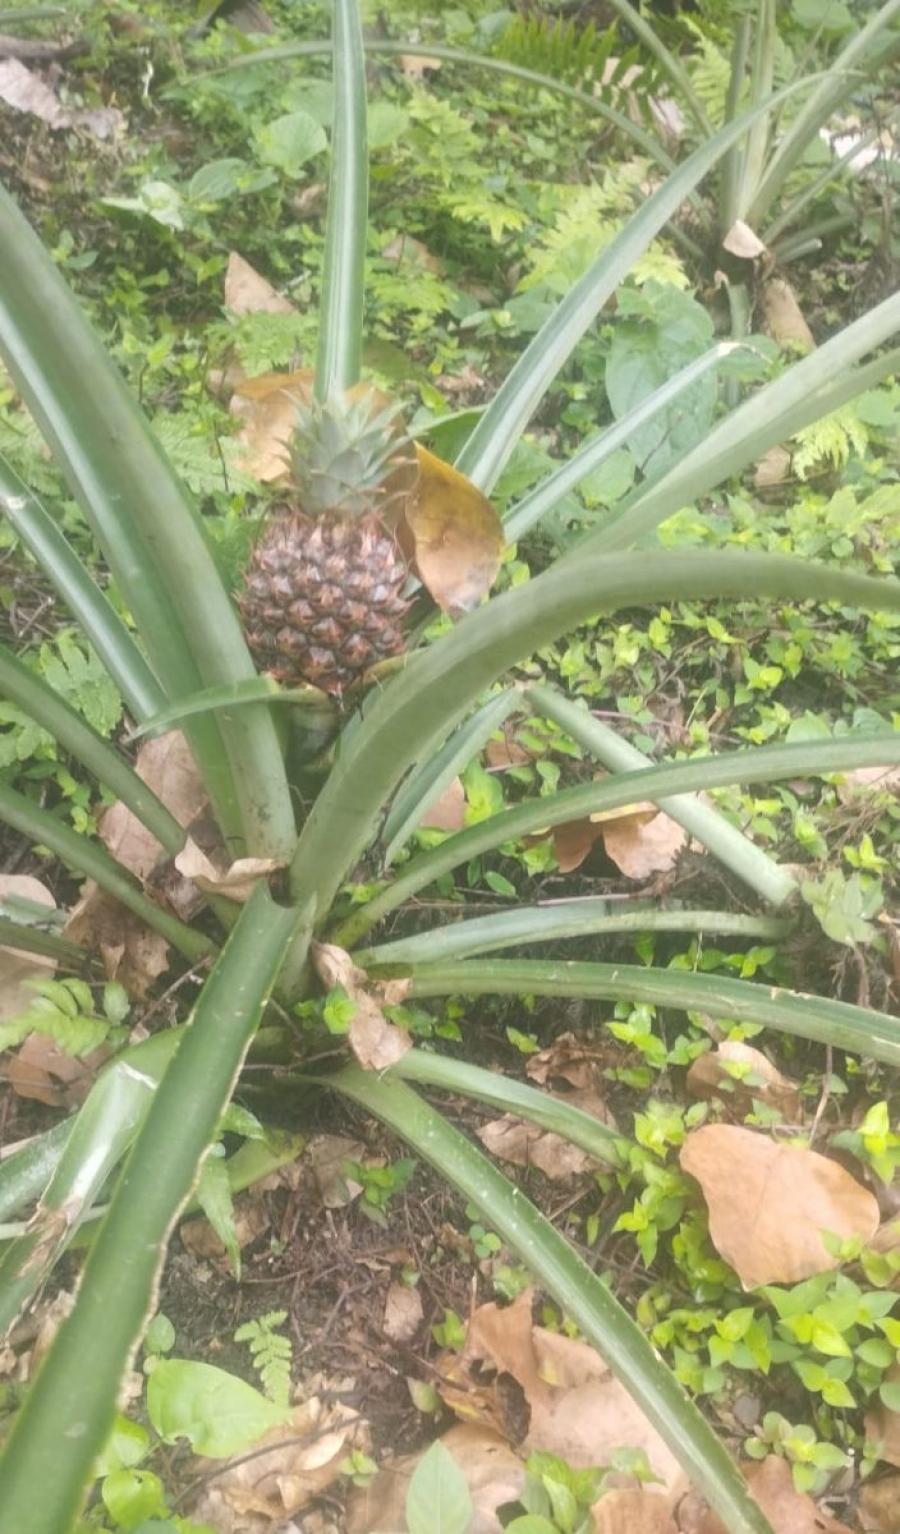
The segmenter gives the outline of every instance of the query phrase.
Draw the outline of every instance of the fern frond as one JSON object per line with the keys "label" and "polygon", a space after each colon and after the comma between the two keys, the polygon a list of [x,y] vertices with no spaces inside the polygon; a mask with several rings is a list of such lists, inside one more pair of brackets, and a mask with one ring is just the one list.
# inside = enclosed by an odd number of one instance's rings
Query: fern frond
{"label": "fern frond", "polygon": [[602,80],[616,40],[615,23],[601,33],[592,22],[582,27],[574,21],[546,16],[516,16],[499,36],[495,46],[496,54],[512,63],[548,74],[573,84],[589,83]]}
{"label": "fern frond", "polygon": [[280,1310],[267,1313],[241,1325],[234,1333],[234,1341],[247,1342],[254,1367],[266,1396],[277,1405],[289,1405],[291,1392],[291,1368],[293,1360],[293,1344],[289,1337],[281,1335],[277,1329],[287,1320],[287,1311]]}

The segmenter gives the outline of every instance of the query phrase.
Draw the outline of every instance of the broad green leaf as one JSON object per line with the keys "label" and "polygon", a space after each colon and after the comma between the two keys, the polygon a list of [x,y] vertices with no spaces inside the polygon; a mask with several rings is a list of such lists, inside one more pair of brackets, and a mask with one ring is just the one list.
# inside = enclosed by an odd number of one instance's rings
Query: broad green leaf
{"label": "broad green leaf", "polygon": [[95,1473],[97,1477],[107,1476],[116,1470],[126,1469],[137,1465],[150,1451],[150,1436],[146,1428],[119,1413],[116,1418],[108,1440],[95,1465]]}
{"label": "broad green leaf", "polygon": [[225,1247],[230,1266],[236,1279],[240,1279],[241,1266],[240,1249],[234,1222],[234,1208],[227,1166],[221,1146],[214,1146],[203,1163],[195,1195],[203,1212]]}
{"label": "broad green leaf", "polygon": [[199,168],[194,174],[188,184],[187,192],[190,200],[198,203],[219,201],[231,197],[238,189],[241,176],[247,169],[247,164],[244,160],[232,157],[214,160]]}
{"label": "broad green leaf", "polygon": [[326,131],[307,112],[300,110],[283,115],[255,129],[255,139],[260,157],[267,163],[276,167],[292,178],[298,177],[309,160],[327,147]]}
{"label": "broad green leaf", "polygon": [[165,1517],[167,1510],[164,1488],[158,1476],[152,1472],[123,1467],[108,1474],[101,1485],[101,1494],[104,1505],[117,1526],[129,1534],[147,1520],[157,1517]]}
{"label": "broad green leaf", "polygon": [[213,1458],[225,1458],[248,1448],[272,1428],[290,1420],[290,1410],[276,1405],[243,1380],[211,1365],[187,1360],[161,1359],[150,1374],[147,1389],[147,1410],[152,1426],[165,1442],[172,1443],[187,1437],[195,1453]]}
{"label": "broad green leaf", "polygon": [[[618,297],[618,322],[615,329],[606,367],[605,386],[616,419],[626,416],[665,383],[678,370],[705,353],[713,340],[713,325],[707,310],[690,295],[673,286],[650,281],[638,289],[623,288]],[[651,420],[630,434],[627,444],[647,476],[662,471],[702,440],[711,422],[716,399],[715,374],[708,372]]]}
{"label": "broad green leaf", "polygon": [[473,1515],[473,1503],[466,1478],[454,1457],[440,1441],[436,1441],[421,1458],[411,1478],[406,1499],[406,1521],[408,1534],[466,1534]]}

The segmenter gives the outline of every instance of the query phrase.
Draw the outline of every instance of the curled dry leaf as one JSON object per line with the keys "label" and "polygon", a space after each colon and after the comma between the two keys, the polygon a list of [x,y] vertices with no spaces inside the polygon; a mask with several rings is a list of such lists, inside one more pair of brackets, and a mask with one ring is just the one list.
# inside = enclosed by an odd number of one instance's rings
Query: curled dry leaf
{"label": "curled dry leaf", "polygon": [[[761,1461],[743,1461],[740,1467],[752,1493],[767,1517],[775,1534],[851,1534],[846,1526],[818,1507],[811,1497],[795,1489],[790,1465],[782,1458],[772,1455]],[[686,1534],[729,1534],[712,1509],[706,1508],[684,1525],[679,1516],[679,1526],[684,1528]]]}
{"label": "curled dry leaf", "polygon": [[295,1409],[289,1422],[274,1428],[255,1444],[252,1456],[239,1455],[231,1462],[197,1460],[197,1469],[216,1472],[190,1510],[193,1520],[213,1526],[220,1534],[272,1534],[341,1476],[341,1466],[352,1446],[362,1447],[366,1440],[365,1428],[353,1409],[339,1402],[325,1407],[316,1396]]}
{"label": "curled dry leaf", "polygon": [[[23,982],[37,978],[48,978],[56,970],[56,961],[52,958],[0,945],[0,1023],[24,1012],[34,998]],[[17,899],[29,901],[53,911],[56,907],[56,901],[50,890],[40,881],[32,876],[2,874],[0,878],[0,902]]]}
{"label": "curled dry leaf", "polygon": [[793,1283],[834,1268],[838,1261],[827,1249],[822,1238],[824,1232],[843,1239],[856,1236],[868,1242],[879,1225],[878,1201],[839,1164],[807,1148],[777,1144],[764,1136],[738,1126],[707,1125],[688,1135],[680,1154],[681,1167],[699,1181],[709,1212],[710,1237],[719,1254],[734,1267],[745,1290],[772,1283]]}
{"label": "curled dry leaf", "polygon": [[409,981],[392,982],[385,986],[370,986],[365,973],[356,966],[348,953],[336,945],[319,943],[312,946],[313,963],[323,984],[329,989],[341,986],[356,1006],[349,1030],[349,1043],[357,1060],[365,1069],[384,1070],[403,1056],[411,1047],[412,1042],[408,1034],[385,1018],[375,991],[380,991],[381,1002],[398,1004],[409,989]]}
{"label": "curled dry leaf", "polygon": [[422,1300],[418,1289],[399,1282],[392,1282],[388,1289],[382,1326],[385,1335],[392,1341],[399,1344],[411,1342],[420,1328],[424,1316]]}
{"label": "curled dry leaf", "polygon": [[808,351],[815,348],[815,340],[801,309],[793,288],[785,278],[771,276],[762,290],[762,309],[764,329],[779,344],[792,343]]}
{"label": "curled dry leaf", "polygon": [[766,253],[767,247],[751,227],[742,220],[737,219],[722,240],[723,249],[742,259],[752,260]]}
{"label": "curled dry leaf", "polygon": [[233,250],[229,255],[224,282],[224,304],[226,309],[239,316],[254,313],[290,314],[297,312],[294,305],[274,288],[252,265]]}
{"label": "curled dry leaf", "polygon": [[[787,1120],[796,1121],[800,1111],[800,1092],[798,1086],[779,1071],[762,1052],[740,1041],[725,1040],[715,1049],[695,1059],[688,1070],[686,1082],[688,1090],[693,1096],[703,1099],[717,1097],[742,1118],[751,1109],[754,1098],[779,1111]],[[728,1067],[737,1068],[738,1074]]]}
{"label": "curled dry leaf", "polygon": [[288,444],[294,431],[298,406],[306,406],[311,399],[313,376],[311,370],[302,370],[288,374],[272,372],[238,382],[231,400],[230,410],[243,424],[237,439],[241,449],[236,460],[238,468],[267,483],[287,478],[289,457]]}
{"label": "curled dry leaf", "polygon": [[205,893],[225,896],[241,904],[248,899],[259,882],[284,865],[283,861],[274,859],[252,858],[238,859],[226,869],[220,869],[190,837],[174,861],[175,868],[183,877],[192,881]]}
{"label": "curled dry leaf", "polygon": [[560,1034],[550,1047],[529,1057],[526,1064],[526,1074],[543,1086],[554,1081],[564,1081],[577,1091],[596,1091],[604,1079],[603,1072],[611,1059],[608,1051],[578,1039],[572,1032]]}
{"label": "curled dry leaf", "polygon": [[[450,1429],[440,1440],[462,1470],[468,1483],[473,1505],[473,1517],[466,1534],[501,1534],[502,1526],[497,1516],[497,1509],[519,1498],[524,1487],[524,1467],[499,1434],[481,1426],[461,1424]],[[392,1531],[405,1528],[405,1503],[410,1480],[423,1452],[398,1459],[380,1471],[367,1485],[352,1492],[348,1503],[346,1534],[370,1534],[376,1530]]]}
{"label": "curled dry leaf", "polygon": [[401,527],[399,535],[418,576],[437,604],[452,615],[468,612],[478,605],[494,583],[505,543],[502,523],[492,504],[469,479],[425,449],[417,445],[419,477],[405,510],[405,530]]}
{"label": "curled dry leaf", "polygon": [[[643,1449],[655,1473],[667,1488],[677,1483],[680,1473],[677,1461],[657,1432],[593,1347],[532,1325],[532,1291],[526,1291],[508,1308],[486,1303],[471,1314],[464,1350],[440,1360],[438,1388],[450,1408],[463,1415],[472,1415],[473,1401],[492,1412],[496,1422],[504,1423],[503,1386],[507,1376],[517,1383],[527,1407],[527,1422],[522,1451],[541,1450],[560,1455],[576,1468],[609,1463],[616,1448]],[[487,1369],[495,1370],[495,1399],[491,1400],[484,1376]]]}
{"label": "curled dry leaf", "polygon": [[[865,1436],[868,1441],[878,1445],[878,1458],[895,1467],[900,1467],[900,1413],[891,1410],[878,1399],[865,1415]],[[883,1382],[895,1386],[900,1385],[900,1363],[894,1363],[885,1374]]]}
{"label": "curled dry leaf", "polygon": [[607,1491],[592,1508],[594,1534],[679,1534],[672,1510],[671,1499],[656,1491],[620,1488]]}

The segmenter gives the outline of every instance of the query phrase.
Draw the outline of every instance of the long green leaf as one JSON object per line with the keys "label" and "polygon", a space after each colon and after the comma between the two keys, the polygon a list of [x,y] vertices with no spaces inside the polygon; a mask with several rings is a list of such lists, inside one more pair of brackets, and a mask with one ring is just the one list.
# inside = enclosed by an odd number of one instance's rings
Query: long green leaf
{"label": "long green leaf", "polygon": [[0,1163],[0,1221],[6,1222],[29,1206],[45,1188],[59,1161],[73,1124],[72,1118],[57,1121],[50,1130],[36,1136],[20,1147],[8,1147]]}
{"label": "long green leaf", "polygon": [[165,704],[165,695],[127,629],[104,594],[97,586],[48,513],[15,472],[0,457],[0,508],[7,517],[25,546],[40,565],[61,599],[76,619],[117,686],[134,718],[142,719],[157,712]]}
{"label": "long green leaf", "polygon": [[753,1500],[733,1461],[707,1422],[614,1295],[530,1201],[478,1149],[405,1084],[351,1067],[328,1079],[332,1087],[384,1121],[466,1198],[477,1205],[486,1223],[512,1247],[565,1312],[572,1317],[664,1439],[695,1486],[706,1496],[732,1534],[773,1534],[769,1524]]}
{"label": "long green leaf", "polygon": [[514,365],[457,457],[456,467],[488,494],[537,406],[586,331],[636,261],[693,190],[733,143],[738,141],[758,115],[785,97],[782,91],[767,104],[745,113],[725,126],[695,151],[642,205],[555,309]]}
{"label": "long green leaf", "polygon": [[190,1193],[201,1158],[209,1145],[299,917],[297,911],[275,905],[264,886],[258,888],[245,906],[232,935],[199,1000],[177,1052],[158,1089],[86,1263],[73,1312],[63,1324],[31,1388],[0,1457],[0,1534],[69,1534],[95,1461],[111,1427],[121,1382],[152,1305],[154,1290],[174,1219]]}
{"label": "long green leaf", "polygon": [[787,179],[830,116],[858,89],[866,69],[880,52],[879,65],[894,56],[900,45],[900,37],[886,39],[884,35],[900,13],[900,0],[887,0],[861,29],[853,32],[814,93],[807,101],[787,130],[760,181],[748,213],[749,222],[756,228],[769,211]]}
{"label": "long green leaf", "polygon": [[[605,120],[665,171],[670,172],[676,169],[676,163],[656,138],[599,97],[578,89],[555,77],[497,58],[441,44],[381,40],[370,38],[364,40],[365,52],[377,55],[435,58],[519,80],[575,102],[586,111]],[[328,54],[333,50],[330,42],[304,42],[277,46],[245,53],[224,63],[195,74],[192,78],[201,79],[253,66],[275,64],[298,58]]]}
{"label": "long green leaf", "polygon": [[741,783],[763,782],[802,775],[848,770],[859,765],[883,765],[900,761],[900,734],[767,746],[632,771],[523,802],[449,837],[437,847],[413,859],[384,891],[341,923],[333,934],[336,941],[347,947],[356,946],[361,936],[393,909],[444,874],[489,850],[551,826],[634,803]]}
{"label": "long green leaf", "polygon": [[[85,950],[52,932],[43,931],[38,927],[10,918],[4,914],[0,914],[0,944],[20,949],[24,951],[56,958],[79,969],[89,958]],[[0,912],[4,909],[0,902]]]}
{"label": "long green leaf", "polygon": [[703,105],[694,88],[689,74],[678,58],[666,45],[663,39],[649,21],[627,0],[609,0],[612,7],[622,17],[631,33],[655,56],[673,84],[677,95],[687,106],[701,131],[709,135],[712,129]]}
{"label": "long green leaf", "polygon": [[563,500],[565,496],[591,474],[641,427],[667,407],[727,355],[742,348],[742,343],[721,342],[685,366],[612,425],[586,440],[572,457],[552,471],[521,501],[512,506],[504,517],[504,529],[510,542],[518,540]]}
{"label": "long green leaf", "polygon": [[580,542],[571,559],[581,559],[586,551],[607,552],[632,545],[654,530],[658,524],[763,456],[767,450],[835,409],[900,366],[900,351],[890,352],[854,374],[853,365],[900,330],[900,296],[894,295],[860,318],[747,399],[712,429],[701,442],[655,483],[636,492],[603,525]]}
{"label": "long green leaf", "polygon": [[[786,903],[797,891],[797,880],[761,848],[757,846],[714,807],[697,798],[684,798],[659,800],[659,808],[679,824],[736,876],[740,878],[767,901],[777,906]],[[540,685],[526,689],[526,698],[535,711],[558,724],[612,772],[627,772],[654,765],[651,760],[607,726],[552,687]]]}
{"label": "long green leaf", "polygon": [[[0,353],[81,504],[134,619],[154,669],[170,701],[199,689],[256,675],[237,617],[219,574],[201,524],[142,415],[46,250],[6,192],[0,187]],[[295,838],[293,811],[274,725],[267,709],[245,710],[226,721],[200,717],[190,725],[191,743],[223,829],[237,851],[242,837],[251,853],[284,857]]]}
{"label": "long green leaf", "polygon": [[305,717],[314,716],[324,724],[336,721],[338,714],[334,700],[315,687],[282,688],[271,676],[260,676],[237,683],[204,690],[156,713],[128,735],[129,741],[168,730],[173,725],[199,714],[230,711],[264,703],[268,706],[285,706],[302,710]]}
{"label": "long green leaf", "polygon": [[399,792],[385,822],[382,839],[387,843],[384,855],[385,864],[390,865],[396,853],[408,840],[428,809],[519,704],[521,695],[518,689],[507,689],[493,696],[455,731],[436,755],[421,765]]}
{"label": "long green leaf", "polygon": [[149,1109],[156,1088],[181,1038],[178,1032],[171,1030],[156,1035],[120,1055],[110,1068],[101,1074],[68,1130],[61,1156],[41,1194],[39,1207],[22,1236],[10,1244],[0,1261],[0,1336],[4,1335],[28,1302],[45,1281],[104,1186],[106,1180],[129,1147]]}
{"label": "long green leaf", "polygon": [[0,782],[0,819],[34,844],[46,846],[69,867],[90,878],[193,962],[215,952],[215,946],[210,939],[161,908],[145,895],[132,875],[107,852],[105,847],[78,833],[58,818],[9,786]]}
{"label": "long green leaf", "polygon": [[516,947],[594,934],[617,935],[668,932],[695,932],[710,936],[731,935],[743,938],[768,939],[784,938],[790,930],[790,924],[781,918],[705,910],[655,908],[642,901],[629,902],[628,910],[616,909],[616,903],[601,897],[585,897],[539,906],[524,906],[484,917],[472,918],[354,952],[354,961],[361,966],[440,962]]}
{"label": "long green leaf", "polygon": [[673,1009],[694,1010],[716,1018],[757,1023],[897,1066],[900,1062],[900,1020],[876,1011],[821,997],[715,975],[623,965],[564,961],[474,960],[415,967],[410,994],[417,997],[453,994],[540,995],[634,1001]]}
{"label": "long green leaf", "polygon": [[334,104],[332,121],[331,158],[315,390],[321,401],[352,387],[359,379],[361,357],[367,224],[368,172],[365,65],[361,25],[356,0],[333,0],[333,74]]}
{"label": "long green leaf", "polygon": [[[754,52],[750,84],[750,101],[754,106],[770,98],[774,82],[775,52],[778,40],[776,17],[776,0],[757,0],[754,27]],[[738,190],[736,217],[743,219],[758,187],[769,143],[771,113],[767,112],[756,120],[748,132],[742,156],[741,183]]]}
{"label": "long green leaf", "polygon": [[101,736],[57,693],[39,676],[22,664],[6,646],[0,644],[0,694],[23,710],[29,717],[53,735],[57,742],[115,794],[156,838],[170,855],[176,855],[184,844],[185,832],[170,812],[117,751]]}

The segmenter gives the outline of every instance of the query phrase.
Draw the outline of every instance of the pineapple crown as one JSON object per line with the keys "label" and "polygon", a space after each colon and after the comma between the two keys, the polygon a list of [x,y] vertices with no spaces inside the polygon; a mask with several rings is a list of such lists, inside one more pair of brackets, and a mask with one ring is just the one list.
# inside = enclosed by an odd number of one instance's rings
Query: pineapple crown
{"label": "pineapple crown", "polygon": [[384,398],[373,390],[356,390],[299,406],[290,448],[292,477],[306,513],[319,517],[330,513],[348,518],[384,514],[387,504],[399,493],[405,493],[401,471],[414,462],[410,440],[397,420],[401,406],[395,402],[382,403]]}

